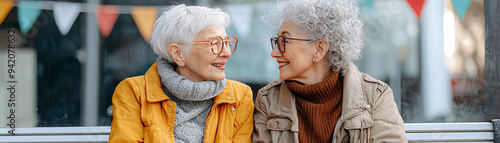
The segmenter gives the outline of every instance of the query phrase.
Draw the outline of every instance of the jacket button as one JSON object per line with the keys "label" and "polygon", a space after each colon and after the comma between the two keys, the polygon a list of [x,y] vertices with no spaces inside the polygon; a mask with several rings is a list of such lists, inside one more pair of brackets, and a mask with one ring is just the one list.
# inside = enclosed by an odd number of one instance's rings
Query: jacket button
{"label": "jacket button", "polygon": [[227,99],[230,100],[232,98],[228,96]]}
{"label": "jacket button", "polygon": [[154,98],[154,96],[152,95],[149,96],[152,98]]}

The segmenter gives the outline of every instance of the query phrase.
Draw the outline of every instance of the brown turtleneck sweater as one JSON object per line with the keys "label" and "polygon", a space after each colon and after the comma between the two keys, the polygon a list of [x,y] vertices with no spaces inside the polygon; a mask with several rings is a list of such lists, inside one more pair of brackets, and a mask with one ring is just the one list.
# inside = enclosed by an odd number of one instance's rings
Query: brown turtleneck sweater
{"label": "brown turtleneck sweater", "polygon": [[343,79],[338,72],[331,72],[325,80],[311,85],[303,85],[302,83],[295,81],[285,81],[287,86],[295,95],[299,121],[299,142],[304,143],[329,143],[332,139],[335,125],[341,114],[341,108],[343,84]]}

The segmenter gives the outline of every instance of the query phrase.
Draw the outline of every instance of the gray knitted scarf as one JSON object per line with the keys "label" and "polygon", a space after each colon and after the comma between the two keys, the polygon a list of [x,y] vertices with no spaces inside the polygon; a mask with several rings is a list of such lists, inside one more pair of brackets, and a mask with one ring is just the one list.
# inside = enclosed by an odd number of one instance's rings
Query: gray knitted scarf
{"label": "gray knitted scarf", "polygon": [[210,99],[221,93],[226,83],[226,79],[219,81],[214,81],[210,80],[199,82],[194,82],[189,80],[185,77],[180,75],[175,71],[174,67],[165,60],[160,56],[157,60],[157,65],[159,74],[163,83],[171,94],[182,100],[197,101]]}
{"label": "gray knitted scarf", "polygon": [[203,142],[204,129],[205,125],[205,118],[209,112],[213,101],[213,97],[214,97],[221,93],[225,85],[226,81],[225,79],[221,81],[214,81],[192,82],[177,73],[172,65],[167,63],[163,58],[159,57],[157,60],[158,71],[163,85],[163,90],[168,97],[177,104],[174,126],[174,139],[176,143],[199,143]]}

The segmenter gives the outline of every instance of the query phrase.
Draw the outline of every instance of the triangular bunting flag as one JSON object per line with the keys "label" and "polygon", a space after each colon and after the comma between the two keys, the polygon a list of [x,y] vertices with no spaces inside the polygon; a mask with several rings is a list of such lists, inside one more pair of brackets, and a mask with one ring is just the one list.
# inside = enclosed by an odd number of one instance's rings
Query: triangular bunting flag
{"label": "triangular bunting flag", "polygon": [[157,8],[155,7],[133,7],[131,12],[134,20],[142,36],[145,40],[148,40],[152,32],[156,18],[157,14]]}
{"label": "triangular bunting flag", "polygon": [[40,5],[41,7],[41,3],[38,1],[18,1],[18,19],[21,31],[21,32],[25,34],[28,33],[31,28],[36,21],[41,12]]}
{"label": "triangular bunting flag", "polygon": [[119,7],[115,6],[105,5],[101,5],[96,7],[95,11],[99,28],[101,33],[104,37],[108,37],[112,30],[117,19],[119,15]]}
{"label": "triangular bunting flag", "polygon": [[72,26],[79,14],[81,8],[79,4],[73,3],[55,3],[53,13],[54,11],[54,16],[56,24],[62,34],[65,35],[69,32]]}
{"label": "triangular bunting flag", "polygon": [[416,14],[418,19],[420,19],[421,15],[421,12],[424,6],[425,2],[425,0],[406,0],[412,8],[413,10]]}
{"label": "triangular bunting flag", "polygon": [[463,20],[467,11],[471,1],[469,0],[452,0],[452,3],[455,10],[460,19],[462,19]]}
{"label": "triangular bunting flag", "polygon": [[233,23],[239,35],[243,36],[241,37],[245,37],[250,33],[252,18],[252,14],[253,10],[251,5],[249,4],[233,4],[227,6],[228,11],[231,17],[231,23]]}
{"label": "triangular bunting flag", "polygon": [[12,8],[14,4],[15,3],[11,0],[4,0],[0,1],[0,25],[1,25],[3,21],[9,13]]}

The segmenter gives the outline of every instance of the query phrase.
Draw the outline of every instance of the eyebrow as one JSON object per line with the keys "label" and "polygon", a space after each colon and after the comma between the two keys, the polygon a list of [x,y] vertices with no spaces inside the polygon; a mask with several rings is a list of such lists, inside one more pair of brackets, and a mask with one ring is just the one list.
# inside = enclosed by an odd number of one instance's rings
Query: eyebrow
{"label": "eyebrow", "polygon": [[[287,34],[291,36],[291,35],[288,31],[284,31],[280,33],[282,34],[281,35]],[[278,36],[280,36],[279,34]]]}
{"label": "eyebrow", "polygon": [[224,39],[228,38],[229,36],[226,35],[225,37],[219,36],[215,36],[207,38],[209,39],[217,37],[220,37]]}

